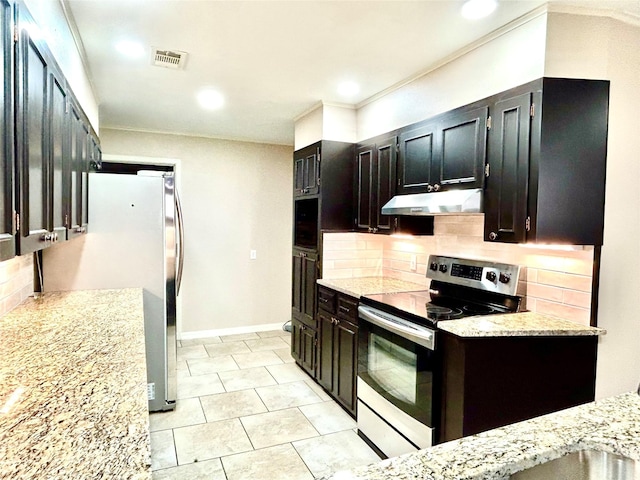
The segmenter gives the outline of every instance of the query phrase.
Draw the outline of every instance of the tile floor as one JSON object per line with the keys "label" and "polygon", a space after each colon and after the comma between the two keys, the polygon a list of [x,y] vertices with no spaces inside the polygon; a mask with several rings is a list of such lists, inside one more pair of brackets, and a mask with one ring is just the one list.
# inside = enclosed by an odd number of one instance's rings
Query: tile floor
{"label": "tile floor", "polygon": [[356,423],[336,403],[295,364],[290,354],[290,333],[275,331],[180,341],[178,349],[178,401],[175,411],[150,414],[153,479],[268,480],[312,480],[346,469],[379,461],[378,456],[356,435]]}

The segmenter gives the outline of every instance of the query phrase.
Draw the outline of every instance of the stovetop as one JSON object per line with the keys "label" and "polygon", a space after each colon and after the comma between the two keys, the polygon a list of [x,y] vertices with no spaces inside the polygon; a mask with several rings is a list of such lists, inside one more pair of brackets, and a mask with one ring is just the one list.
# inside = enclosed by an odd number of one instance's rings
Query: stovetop
{"label": "stovetop", "polygon": [[441,321],[454,320],[470,316],[514,312],[519,310],[521,298],[515,294],[520,274],[520,267],[506,264],[431,255],[428,264],[427,277],[432,278],[429,290],[367,295],[360,298],[362,303],[394,315],[406,318],[431,327]]}

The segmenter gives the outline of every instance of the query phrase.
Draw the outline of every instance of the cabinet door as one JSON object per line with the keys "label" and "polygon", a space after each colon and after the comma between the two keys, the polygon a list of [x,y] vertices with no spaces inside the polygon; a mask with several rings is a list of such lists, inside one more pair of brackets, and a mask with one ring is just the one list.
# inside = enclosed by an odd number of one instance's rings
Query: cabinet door
{"label": "cabinet door", "polygon": [[530,108],[532,95],[528,93],[498,102],[491,108],[492,127],[489,133],[489,176],[486,180],[484,240],[516,243],[526,241],[527,196],[529,172]]}
{"label": "cabinet door", "polygon": [[394,216],[381,214],[381,209],[395,194],[397,155],[397,137],[395,136],[376,143],[376,152],[374,164],[375,176],[375,201],[372,202],[373,206],[372,216],[375,220],[374,227],[377,231],[390,232],[392,229]]}
{"label": "cabinet door", "polygon": [[315,377],[315,365],[316,343],[316,330],[302,324],[301,331],[301,366],[307,373],[313,377]]}
{"label": "cabinet door", "polygon": [[302,267],[303,271],[303,281],[302,320],[309,324],[313,324],[315,318],[316,308],[316,281],[318,277],[317,264],[317,256],[314,254],[304,254]]}
{"label": "cabinet door", "polygon": [[62,241],[67,238],[66,229],[68,222],[67,214],[69,195],[69,189],[68,182],[65,176],[70,168],[69,138],[68,103],[66,87],[61,77],[51,72],[49,84],[50,88],[49,95],[50,101],[49,105],[50,127],[50,191],[49,195],[51,208],[49,220],[56,240]]}
{"label": "cabinet door", "polygon": [[332,391],[334,386],[333,380],[334,372],[334,343],[333,339],[334,333],[334,320],[329,313],[319,308],[317,318],[317,334],[318,338],[316,378],[319,384],[329,391]]}
{"label": "cabinet door", "polygon": [[412,130],[401,133],[399,137],[398,180],[398,194],[427,193],[439,179],[439,174],[437,170],[438,162],[436,158],[436,122]]}
{"label": "cabinet door", "polygon": [[295,319],[292,319],[291,324],[292,328],[291,345],[291,354],[294,359],[298,364],[302,364],[302,323]]}
{"label": "cabinet door", "polygon": [[14,162],[14,128],[13,113],[14,109],[13,94],[13,45],[12,40],[13,20],[12,2],[5,0],[0,0],[0,58],[3,67],[0,71],[0,202],[0,261],[13,257],[15,253],[14,224],[13,226],[14,212],[13,182]]}
{"label": "cabinet door", "polygon": [[[49,135],[49,121],[47,113],[48,95],[49,62],[42,51],[42,47],[30,36],[27,28],[20,28],[17,66],[18,72],[17,104],[17,150],[19,194],[19,250],[22,255],[45,248],[49,236],[48,213]],[[23,8],[20,12],[19,22],[21,26],[32,21]]]}
{"label": "cabinet door", "polygon": [[439,177],[437,185],[443,190],[450,188],[482,188],[484,178],[484,167],[486,155],[486,125],[488,114],[488,107],[482,107],[468,112],[457,113],[447,116],[441,120],[438,130],[439,140]]}
{"label": "cabinet door", "polygon": [[334,330],[334,368],[333,391],[336,398],[351,412],[355,414],[356,390],[356,372],[357,360],[356,356],[357,348],[357,327],[343,320],[337,320]]}
{"label": "cabinet door", "polygon": [[86,223],[88,219],[87,205],[88,193],[88,162],[89,157],[88,146],[89,130],[88,123],[78,105],[72,102],[70,109],[70,169],[68,179],[70,187],[70,196],[68,210],[68,234],[70,238],[83,234],[86,230]]}
{"label": "cabinet door", "polygon": [[373,222],[371,213],[374,193],[373,184],[374,158],[375,144],[360,147],[357,151],[356,156],[356,228],[360,230],[370,231]]}
{"label": "cabinet door", "polygon": [[302,313],[303,297],[303,274],[302,265],[303,259],[299,252],[294,250],[292,258],[292,317],[299,319]]}

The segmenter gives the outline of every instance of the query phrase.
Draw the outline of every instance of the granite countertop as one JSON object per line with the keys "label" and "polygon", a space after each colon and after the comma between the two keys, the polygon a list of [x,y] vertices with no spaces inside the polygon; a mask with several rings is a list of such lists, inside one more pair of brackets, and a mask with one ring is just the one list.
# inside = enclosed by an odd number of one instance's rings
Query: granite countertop
{"label": "granite countertop", "polygon": [[507,479],[514,473],[582,449],[595,449],[630,457],[640,462],[640,397],[635,392],[621,395],[575,407],[449,442],[347,472],[339,472],[330,478],[334,480],[413,480],[418,478],[426,480],[486,480]]}
{"label": "granite countertop", "polygon": [[48,293],[36,299],[30,298],[0,319],[0,478],[39,479],[82,479],[91,478],[150,479],[150,449],[146,392],[146,371],[142,301],[142,289],[123,289]]}
{"label": "granite countertop", "polygon": [[426,283],[423,285],[394,278],[388,277],[362,277],[358,278],[330,279],[317,279],[318,284],[338,291],[347,295],[357,298],[363,295],[400,292],[407,291],[419,291],[428,289]]}
{"label": "granite countertop", "polygon": [[514,336],[583,336],[604,335],[606,330],[583,325],[573,322],[546,315],[530,312],[513,313],[470,317],[449,321],[440,321],[437,328],[461,337],[491,337]]}

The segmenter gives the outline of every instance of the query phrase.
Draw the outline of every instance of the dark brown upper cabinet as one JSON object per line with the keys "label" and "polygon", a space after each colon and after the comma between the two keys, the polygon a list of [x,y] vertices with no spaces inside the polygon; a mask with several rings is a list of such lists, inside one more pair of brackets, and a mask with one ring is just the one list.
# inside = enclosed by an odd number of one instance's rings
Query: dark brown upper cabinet
{"label": "dark brown upper cabinet", "polygon": [[428,193],[457,188],[482,188],[484,178],[483,174],[486,155],[486,125],[488,114],[488,107],[479,103],[475,103],[401,129],[399,136],[398,181],[398,194]]}
{"label": "dark brown upper cabinet", "polygon": [[486,154],[488,106],[482,106],[471,110],[459,109],[442,117],[438,123],[438,146],[439,164],[436,169],[437,179],[434,190],[439,186],[440,191],[455,188],[482,188],[484,181],[484,169]]}
{"label": "dark brown upper cabinet", "polygon": [[314,195],[318,194],[320,181],[320,145],[315,144],[299,150],[295,152],[294,163],[294,196]]}
{"label": "dark brown upper cabinet", "polygon": [[397,136],[378,137],[358,146],[356,153],[355,179],[355,226],[357,230],[373,233],[388,233],[392,231],[395,217],[381,214],[381,207],[395,195],[397,159]]}
{"label": "dark brown upper cabinet", "polygon": [[531,242],[550,244],[601,245],[603,240],[609,85],[609,81],[551,78],[544,78],[494,96],[490,106],[491,128],[488,133],[488,165],[485,196],[485,240],[516,243]]}
{"label": "dark brown upper cabinet", "polygon": [[439,179],[439,162],[436,151],[437,131],[437,122],[428,120],[417,125],[407,127],[400,132],[399,139],[398,180],[397,190],[399,194],[425,193],[433,190],[433,186]]}
{"label": "dark brown upper cabinet", "polygon": [[0,57],[3,69],[0,73],[0,205],[0,261],[13,257],[15,253],[15,243],[14,236],[15,232],[14,187],[13,183],[14,175],[14,104],[13,93],[14,89],[13,76],[14,57],[13,52],[13,1],[0,0]]}

